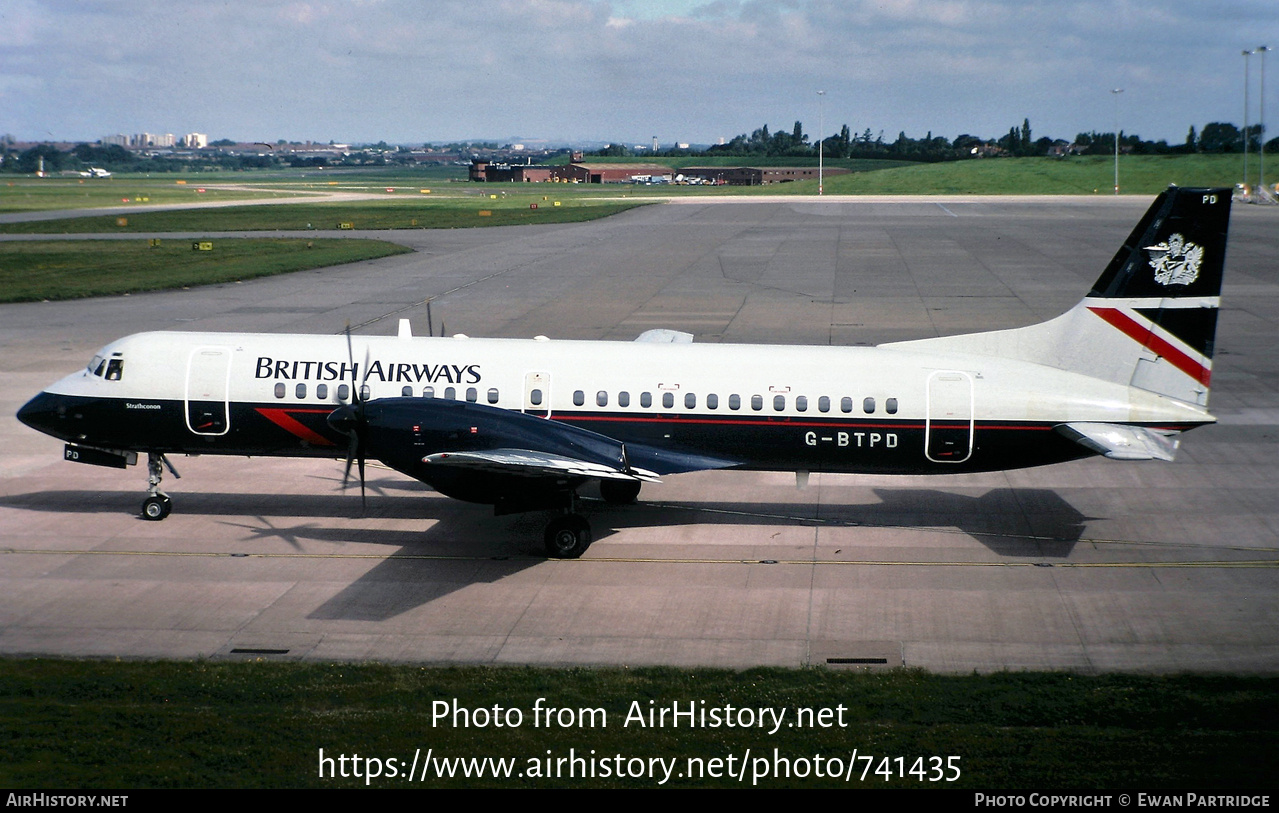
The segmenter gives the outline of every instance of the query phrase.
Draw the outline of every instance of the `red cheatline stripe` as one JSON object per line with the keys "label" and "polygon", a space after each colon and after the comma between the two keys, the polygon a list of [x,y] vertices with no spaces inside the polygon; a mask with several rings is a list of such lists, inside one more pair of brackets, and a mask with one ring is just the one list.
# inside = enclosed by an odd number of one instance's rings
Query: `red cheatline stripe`
{"label": "red cheatline stripe", "polygon": [[334,446],[333,442],[315,432],[292,417],[289,413],[327,414],[330,410],[265,408],[256,408],[256,411],[277,425],[299,438],[315,445]]}
{"label": "red cheatline stripe", "polygon": [[[717,419],[687,417],[678,413],[670,416],[637,417],[571,413],[556,413],[551,418],[565,423],[586,422],[629,423],[663,423],[669,425],[708,425],[777,428],[781,427],[822,428],[834,430],[865,429],[896,430],[923,430],[924,422],[917,419],[890,423],[857,423],[805,421],[767,416],[754,418],[750,417]],[[1052,425],[1015,425],[985,424],[978,420],[975,427],[982,430],[1047,431],[1053,429]],[[962,420],[933,420],[932,425],[936,428],[966,428],[970,422]]]}
{"label": "red cheatline stripe", "polygon": [[1115,308],[1088,307],[1088,309],[1125,334],[1165,359],[1175,367],[1205,386],[1210,386],[1211,368],[1199,362],[1120,310]]}

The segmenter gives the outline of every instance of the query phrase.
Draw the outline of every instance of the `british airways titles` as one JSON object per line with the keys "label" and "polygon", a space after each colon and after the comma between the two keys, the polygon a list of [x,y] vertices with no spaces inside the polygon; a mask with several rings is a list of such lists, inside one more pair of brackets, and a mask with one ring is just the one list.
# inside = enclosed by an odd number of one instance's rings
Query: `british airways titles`
{"label": "british airways titles", "polygon": [[351,364],[335,361],[306,361],[279,359],[261,356],[257,358],[255,379],[313,381],[360,381],[375,380],[385,383],[430,383],[475,384],[481,381],[480,365],[420,364],[411,363],[372,361],[363,374],[360,363]]}

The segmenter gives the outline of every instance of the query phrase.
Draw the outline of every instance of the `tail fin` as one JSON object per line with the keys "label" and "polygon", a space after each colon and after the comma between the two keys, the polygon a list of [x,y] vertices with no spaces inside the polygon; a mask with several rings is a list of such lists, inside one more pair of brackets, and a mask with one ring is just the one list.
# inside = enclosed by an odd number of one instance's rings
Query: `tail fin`
{"label": "tail fin", "polygon": [[1128,385],[1201,406],[1207,405],[1232,190],[1172,187],[1159,195],[1084,299],[1068,313],[1044,323],[1023,328],[883,345],[903,349],[987,354],[1020,359]]}

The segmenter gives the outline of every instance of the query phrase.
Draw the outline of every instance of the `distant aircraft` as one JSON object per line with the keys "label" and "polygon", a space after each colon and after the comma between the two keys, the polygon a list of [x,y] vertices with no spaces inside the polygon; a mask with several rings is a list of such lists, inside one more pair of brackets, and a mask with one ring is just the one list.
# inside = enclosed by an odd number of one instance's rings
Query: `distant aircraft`
{"label": "distant aircraft", "polygon": [[356,464],[363,494],[365,461],[372,457],[452,498],[493,505],[497,514],[553,509],[544,537],[549,556],[578,557],[592,541],[589,523],[579,512],[578,490],[594,480],[608,502],[631,503],[644,483],[681,472],[715,469],[795,471],[801,484],[811,472],[937,474],[1012,469],[1099,455],[1120,460],[1173,460],[1180,432],[1213,422],[1207,404],[1232,190],[1173,188],[1159,195],[1082,302],[1056,319],[1022,328],[860,347],[691,344],[691,335],[662,329],[625,342],[413,337],[405,319],[393,337],[156,332],[129,336],[103,347],[84,370],[61,379],[22,407],[17,417],[29,426],[66,441],[66,460],[124,468],[146,452],[151,485],[141,515],[156,521],[169,515],[172,501],[159,488],[167,456],[181,453],[346,458],[347,476]]}
{"label": "distant aircraft", "polygon": [[106,178],[111,177],[112,173],[102,168],[94,167],[90,167],[88,170],[79,172],[80,177],[91,178]]}

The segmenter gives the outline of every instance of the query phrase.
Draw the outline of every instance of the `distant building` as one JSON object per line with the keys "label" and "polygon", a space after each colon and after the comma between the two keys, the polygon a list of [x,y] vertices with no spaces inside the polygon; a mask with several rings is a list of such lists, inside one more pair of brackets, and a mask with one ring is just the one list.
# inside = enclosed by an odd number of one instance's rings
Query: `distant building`
{"label": "distant building", "polygon": [[170,133],[166,134],[138,133],[130,137],[128,146],[136,148],[170,148],[176,146],[176,139],[174,135]]}
{"label": "distant building", "polygon": [[207,134],[199,133],[189,133],[182,137],[183,146],[189,148],[200,149],[208,147],[208,138]]}
{"label": "distant building", "polygon": [[527,183],[546,182],[573,183],[633,183],[672,182],[674,171],[669,167],[653,164],[630,164],[612,163],[590,164],[577,162],[566,165],[540,165],[490,161],[482,158],[472,158],[469,175],[470,181]]}
{"label": "distant building", "polygon": [[674,172],[670,167],[656,164],[600,163],[573,163],[566,166],[556,167],[562,177],[568,180],[583,183],[630,183],[660,181],[671,182]]}
{"label": "distant building", "polygon": [[[819,167],[690,167],[680,170],[685,176],[702,178],[709,183],[752,186],[791,182],[799,180],[818,180]],[[833,167],[825,167],[823,175],[827,177],[850,173],[849,169]]]}

